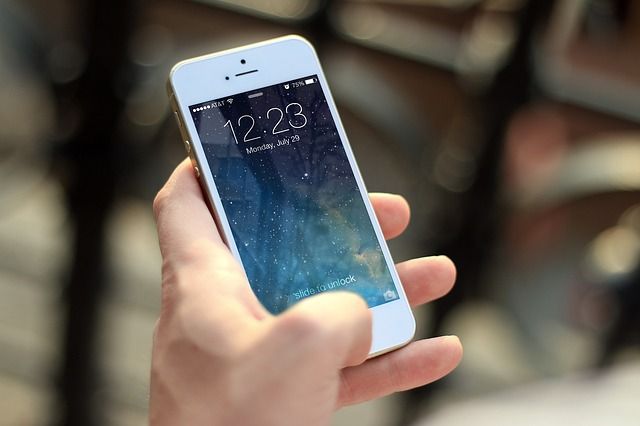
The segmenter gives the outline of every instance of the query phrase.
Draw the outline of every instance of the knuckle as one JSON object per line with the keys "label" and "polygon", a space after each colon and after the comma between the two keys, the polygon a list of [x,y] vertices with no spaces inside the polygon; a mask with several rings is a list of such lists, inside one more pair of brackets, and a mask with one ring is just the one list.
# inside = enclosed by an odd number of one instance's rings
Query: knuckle
{"label": "knuckle", "polygon": [[211,255],[213,251],[212,243],[207,240],[196,239],[188,242],[181,245],[179,250],[163,254],[162,269],[162,275],[163,279],[175,279],[180,278],[184,275],[196,276],[210,269]]}
{"label": "knuckle", "polygon": [[153,211],[156,218],[157,219],[161,213],[166,207],[170,198],[170,192],[166,186],[159,190],[155,197],[153,201]]}
{"label": "knuckle", "polygon": [[219,266],[216,266],[214,275],[212,275],[211,261],[212,243],[207,240],[195,240],[184,246],[178,251],[163,255],[161,270],[161,314],[171,314],[177,305],[186,300],[190,300],[199,297],[197,289],[210,278],[223,281],[236,279],[239,270],[233,262],[218,262]]}
{"label": "knuckle", "polygon": [[195,239],[183,244],[180,250],[166,257],[168,268],[174,268],[177,274],[185,281],[194,280],[201,283],[207,277],[214,273],[216,280],[225,274],[227,265],[220,260],[217,248],[210,240],[204,239]]}
{"label": "knuckle", "polygon": [[318,317],[301,310],[296,311],[294,310],[282,316],[279,320],[279,330],[283,333],[290,339],[301,344],[307,344],[320,341],[328,332],[322,322]]}
{"label": "knuckle", "polygon": [[194,286],[197,275],[195,268],[184,267],[184,261],[167,257],[162,260],[161,303],[161,316],[169,316],[174,314],[177,308],[185,302],[193,291],[189,289]]}
{"label": "knuckle", "polygon": [[172,263],[163,259],[162,268],[161,302],[161,309],[160,314],[161,318],[169,317],[173,314],[175,307],[179,304],[181,297],[180,298],[182,283],[182,278]]}

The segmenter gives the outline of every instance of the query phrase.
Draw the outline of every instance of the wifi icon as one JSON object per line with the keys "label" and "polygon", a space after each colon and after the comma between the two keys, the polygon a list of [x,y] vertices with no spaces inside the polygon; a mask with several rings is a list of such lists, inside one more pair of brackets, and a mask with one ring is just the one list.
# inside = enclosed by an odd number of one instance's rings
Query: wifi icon
{"label": "wifi icon", "polygon": [[233,98],[228,98],[230,99],[227,99],[228,104],[232,104],[233,102]]}

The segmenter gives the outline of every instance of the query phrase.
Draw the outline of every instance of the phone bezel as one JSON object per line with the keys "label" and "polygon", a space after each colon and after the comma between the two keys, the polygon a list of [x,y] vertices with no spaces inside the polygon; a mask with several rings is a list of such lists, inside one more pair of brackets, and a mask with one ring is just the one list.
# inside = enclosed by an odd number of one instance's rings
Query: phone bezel
{"label": "phone bezel", "polygon": [[[415,321],[387,245],[376,217],[360,172],[316,53],[312,45],[300,36],[287,36],[186,60],[175,65],[171,71],[168,84],[169,91],[190,142],[193,157],[199,168],[201,181],[213,209],[217,225],[234,256],[242,263],[219,195],[205,156],[203,148],[189,110],[188,106],[249,91],[316,74],[322,87],[365,205],[400,299],[371,308],[373,320],[373,336],[370,357],[376,356],[404,345],[413,339],[415,331]],[[235,75],[253,69],[259,71],[239,76]]]}

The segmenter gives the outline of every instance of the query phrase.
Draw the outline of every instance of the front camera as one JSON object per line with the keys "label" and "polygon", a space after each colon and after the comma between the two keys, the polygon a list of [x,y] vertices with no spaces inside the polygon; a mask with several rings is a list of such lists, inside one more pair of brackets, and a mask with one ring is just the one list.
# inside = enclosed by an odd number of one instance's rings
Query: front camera
{"label": "front camera", "polygon": [[230,79],[228,75],[227,77],[226,75],[225,80],[229,80]]}
{"label": "front camera", "polygon": [[240,63],[241,61],[241,64],[246,64],[246,60],[245,59],[241,59]]}

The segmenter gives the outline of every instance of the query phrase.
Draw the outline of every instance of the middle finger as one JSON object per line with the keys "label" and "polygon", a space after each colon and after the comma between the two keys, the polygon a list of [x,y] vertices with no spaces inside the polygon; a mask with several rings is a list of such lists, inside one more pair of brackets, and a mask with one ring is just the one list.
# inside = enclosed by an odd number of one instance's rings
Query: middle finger
{"label": "middle finger", "polygon": [[449,292],[454,285],[456,274],[455,264],[446,256],[433,256],[414,259],[396,264],[396,267],[408,299],[411,306],[418,306],[427,302],[440,298]]}

